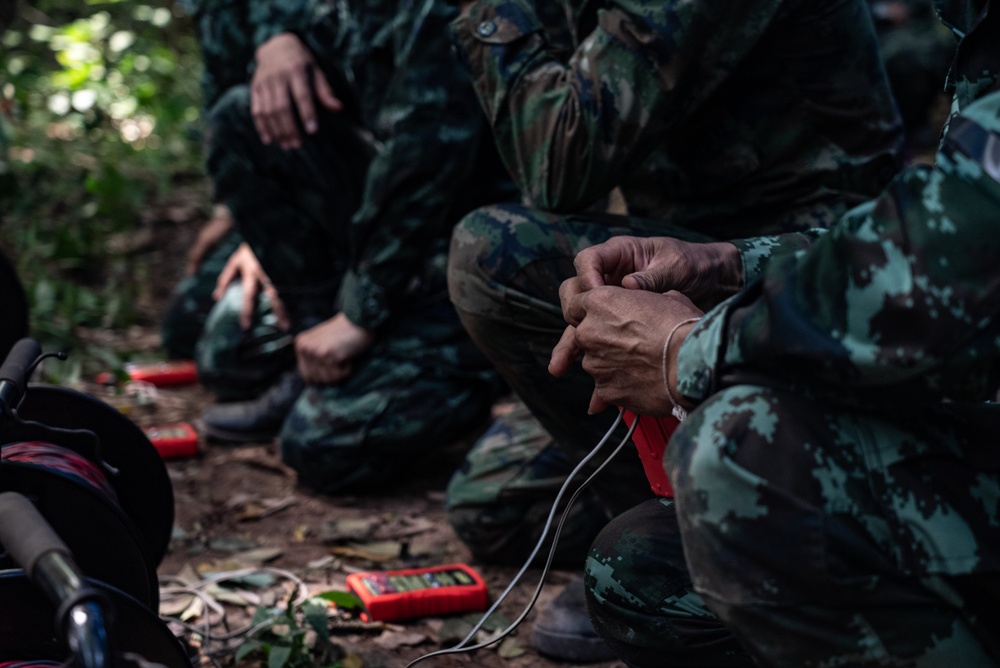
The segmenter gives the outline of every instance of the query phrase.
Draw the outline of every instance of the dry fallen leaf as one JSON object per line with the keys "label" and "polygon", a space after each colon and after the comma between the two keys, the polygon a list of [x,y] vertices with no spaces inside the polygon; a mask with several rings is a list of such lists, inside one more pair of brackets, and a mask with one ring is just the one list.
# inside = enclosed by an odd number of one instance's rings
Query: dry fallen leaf
{"label": "dry fallen leaf", "polygon": [[258,548],[235,554],[234,559],[247,565],[254,566],[272,561],[276,559],[284,554],[284,550],[280,548]]}
{"label": "dry fallen leaf", "polygon": [[302,524],[295,527],[293,533],[293,540],[296,542],[304,542],[310,533],[310,526]]}
{"label": "dry fallen leaf", "polygon": [[240,521],[249,521],[263,518],[278,512],[296,503],[293,498],[272,498],[270,499],[261,499],[246,504],[238,514],[236,518]]}
{"label": "dry fallen leaf", "polygon": [[346,541],[362,541],[371,537],[375,529],[381,520],[375,517],[366,517],[353,519],[342,519],[328,523],[321,527],[319,537],[324,543],[330,543]]}
{"label": "dry fallen leaf", "polygon": [[504,659],[511,659],[516,658],[526,653],[526,649],[518,639],[513,637],[508,637],[501,642],[497,650],[497,654]]}
{"label": "dry fallen leaf", "polygon": [[383,649],[394,650],[400,647],[418,645],[426,641],[428,638],[425,634],[412,632],[397,632],[386,630],[373,641]]}
{"label": "dry fallen leaf", "polygon": [[364,544],[352,544],[340,547],[334,547],[330,549],[330,553],[344,557],[351,557],[376,562],[387,562],[398,558],[400,554],[401,544],[395,541],[384,541]]}

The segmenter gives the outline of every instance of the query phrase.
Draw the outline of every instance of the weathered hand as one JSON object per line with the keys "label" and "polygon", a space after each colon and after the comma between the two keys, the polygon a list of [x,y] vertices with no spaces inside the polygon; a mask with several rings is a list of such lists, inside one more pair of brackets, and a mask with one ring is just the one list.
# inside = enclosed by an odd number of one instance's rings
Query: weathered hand
{"label": "weathered hand", "polygon": [[353,372],[352,360],[369,348],[374,343],[374,335],[368,330],[354,324],[340,312],[334,317],[300,333],[295,339],[295,347],[299,371],[304,381],[311,384],[328,384],[341,382]]}
{"label": "weathered hand", "polygon": [[215,206],[212,217],[201,229],[188,252],[185,273],[190,276],[195,274],[206,256],[233,228],[233,223],[228,207],[220,204]]}
{"label": "weathered hand", "polygon": [[251,324],[258,293],[262,290],[269,300],[271,307],[278,319],[278,325],[283,329],[289,329],[289,323],[285,308],[277,292],[248,244],[242,243],[230,257],[218,278],[213,295],[214,300],[220,299],[230,284],[236,280],[241,280],[243,288],[243,299],[240,315],[240,324],[243,329],[248,329]]}
{"label": "weathered hand", "polygon": [[255,56],[256,67],[251,83],[251,111],[258,134],[265,144],[276,142],[283,150],[295,149],[301,147],[301,138],[297,123],[299,119],[307,134],[314,134],[318,128],[318,119],[315,102],[332,111],[339,111],[342,106],[311,53],[293,33],[281,33],[258,47]]}
{"label": "weathered hand", "polygon": [[[676,323],[702,315],[702,311],[676,290],[666,294],[604,286],[571,297],[568,307],[577,315],[577,325],[568,327],[553,351],[549,366],[549,372],[558,377],[564,374],[577,359],[581,359],[583,369],[595,379],[595,392],[591,400],[590,413],[598,412],[610,405],[622,406],[641,415],[670,415],[673,406],[664,383],[663,343]],[[676,398],[676,356],[681,344],[693,324],[680,327],[674,334],[667,355],[666,368],[671,392]]]}
{"label": "weathered hand", "polygon": [[581,251],[574,260],[577,275],[563,282],[559,289],[565,319],[571,324],[577,324],[579,316],[566,308],[575,296],[601,286],[618,286],[628,289],[664,293],[674,289],[681,292],[703,309],[708,309],[738,291],[742,286],[742,265],[738,251],[734,245],[725,242],[707,243],[690,243],[667,237],[640,238],[636,237],[614,237],[607,241]]}

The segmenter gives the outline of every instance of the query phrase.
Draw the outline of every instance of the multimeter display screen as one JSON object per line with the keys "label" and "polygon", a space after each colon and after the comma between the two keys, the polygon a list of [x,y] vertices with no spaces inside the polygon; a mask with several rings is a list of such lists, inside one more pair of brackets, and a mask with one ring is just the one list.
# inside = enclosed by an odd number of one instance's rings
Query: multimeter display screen
{"label": "multimeter display screen", "polygon": [[371,573],[364,576],[362,582],[366,589],[373,595],[378,595],[409,592],[423,589],[474,585],[474,581],[466,572],[460,569],[449,569],[432,571],[422,573],[404,574]]}

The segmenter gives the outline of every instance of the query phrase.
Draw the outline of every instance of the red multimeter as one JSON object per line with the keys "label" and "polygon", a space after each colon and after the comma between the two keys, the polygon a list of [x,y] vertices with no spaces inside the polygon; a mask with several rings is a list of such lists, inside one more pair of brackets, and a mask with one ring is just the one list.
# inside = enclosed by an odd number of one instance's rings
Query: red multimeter
{"label": "red multimeter", "polygon": [[637,416],[626,409],[623,413],[624,420],[630,427],[637,418],[639,423],[632,435],[632,439],[636,446],[643,468],[652,490],[658,497],[673,498],[673,490],[662,463],[668,441],[679,423],[676,417],[670,416],[663,417]]}
{"label": "red multimeter", "polygon": [[198,445],[199,441],[197,433],[191,425],[185,422],[177,422],[143,427],[142,429],[160,455],[164,459],[173,459],[193,457],[198,453]]}
{"label": "red multimeter", "polygon": [[428,616],[436,616],[485,610],[488,602],[487,586],[481,576],[465,564],[456,563],[433,567],[387,571],[352,573],[346,577],[347,588],[358,596],[365,605],[369,619],[373,621],[389,621]]}
{"label": "red multimeter", "polygon": [[[194,384],[198,379],[196,363],[192,360],[168,360],[159,362],[139,363],[126,363],[123,368],[131,380],[148,382],[156,387]],[[114,378],[111,373],[105,372],[97,375],[97,382],[105,385],[114,383]]]}

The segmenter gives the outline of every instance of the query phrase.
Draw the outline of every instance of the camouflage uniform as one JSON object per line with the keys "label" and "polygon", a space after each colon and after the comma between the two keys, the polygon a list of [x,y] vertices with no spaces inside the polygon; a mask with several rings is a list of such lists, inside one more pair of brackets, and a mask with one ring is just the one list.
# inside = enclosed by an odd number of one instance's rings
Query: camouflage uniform
{"label": "camouflage uniform", "polygon": [[[283,459],[299,471],[301,482],[328,493],[370,488],[409,471],[415,459],[448,444],[487,415],[499,386],[496,375],[466,336],[446,295],[446,249],[453,221],[477,205],[511,198],[516,192],[491,148],[487,129],[470,84],[450,51],[446,29],[456,10],[436,0],[401,3],[379,1],[322,3],[273,1],[221,2],[198,17],[204,36],[213,49],[246,55],[266,39],[285,31],[295,32],[310,49],[345,107],[340,113],[321,111],[318,133],[308,136],[301,149],[286,151],[261,143],[252,122],[246,85],[231,86],[220,94],[210,113],[208,163],[218,200],[227,204],[244,239],[250,244],[286,306],[296,333],[343,312],[352,322],[375,333],[376,343],[353,363],[353,374],[340,385],[307,386],[285,421],[279,437]],[[209,68],[210,82],[237,75],[237,70]]]}
{"label": "camouflage uniform", "polygon": [[[949,80],[955,108],[934,167],[912,167],[896,177],[877,200],[852,210],[807,252],[774,257],[746,290],[710,311],[686,338],[678,359],[679,389],[698,406],[670,440],[666,465],[676,492],[676,519],[662,515],[633,531],[616,519],[598,539],[588,563],[589,603],[599,632],[634,666],[663,665],[652,658],[672,647],[671,619],[690,620],[711,608],[760,666],[997,666],[1000,660],[996,631],[1000,601],[1000,453],[993,443],[1000,423],[1000,408],[992,400],[1000,383],[1000,268],[1000,15],[992,0],[942,6],[942,15],[963,39]],[[657,557],[679,531],[683,542],[684,562]],[[685,562],[693,584],[683,582]]]}
{"label": "camouflage uniform", "polygon": [[[501,156],[534,207],[507,205],[478,210],[460,222],[452,239],[449,291],[468,331],[540,422],[502,426],[493,435],[509,434],[510,466],[503,468],[504,450],[494,439],[485,457],[478,449],[449,485],[451,521],[476,554],[484,558],[498,554],[496,546],[529,539],[532,532],[517,524],[492,524],[505,500],[491,490],[501,489],[524,504],[548,505],[556,493],[531,475],[531,461],[516,438],[528,439],[540,449],[539,479],[555,482],[546,448],[563,447],[573,463],[594,446],[610,425],[610,415],[585,415],[593,384],[581,371],[556,380],[546,372],[550,353],[564,327],[557,292],[560,281],[574,274],[572,262],[578,251],[615,235],[669,235],[692,240],[716,240],[775,234],[747,245],[744,260],[749,268],[778,249],[807,247],[812,229],[825,226],[850,207],[873,197],[900,167],[901,129],[878,56],[867,5],[858,0],[835,4],[781,0],[688,3],[634,0],[576,6],[576,34],[585,36],[570,59],[559,59],[528,4],[520,0],[481,0],[452,25],[497,138]],[[622,512],[650,495],[634,452],[623,453],[594,483],[606,510],[592,518],[590,536],[610,513]],[[629,215],[593,214],[613,188],[621,190]]]}

